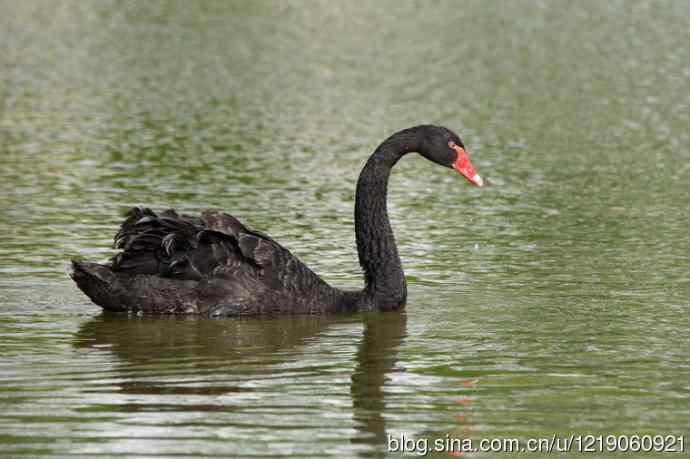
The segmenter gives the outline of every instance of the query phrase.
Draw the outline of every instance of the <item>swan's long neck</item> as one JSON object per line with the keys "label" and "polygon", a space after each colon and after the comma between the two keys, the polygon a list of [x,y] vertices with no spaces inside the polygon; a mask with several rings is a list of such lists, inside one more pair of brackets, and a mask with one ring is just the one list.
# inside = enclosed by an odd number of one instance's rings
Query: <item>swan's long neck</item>
{"label": "swan's long neck", "polygon": [[365,286],[364,295],[372,301],[375,308],[381,310],[397,309],[404,306],[407,294],[405,278],[392,229],[388,218],[386,202],[388,181],[391,169],[403,155],[416,149],[414,133],[409,130],[399,132],[382,143],[370,157],[360,175],[356,189],[355,222],[356,239],[360,263],[365,273]]}

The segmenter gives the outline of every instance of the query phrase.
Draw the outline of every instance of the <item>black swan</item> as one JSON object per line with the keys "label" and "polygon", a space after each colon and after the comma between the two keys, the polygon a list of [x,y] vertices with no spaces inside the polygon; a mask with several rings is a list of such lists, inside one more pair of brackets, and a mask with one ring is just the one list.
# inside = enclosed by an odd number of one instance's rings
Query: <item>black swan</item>
{"label": "black swan", "polygon": [[114,239],[114,246],[122,250],[106,265],[73,260],[71,276],[81,290],[95,303],[108,311],[207,315],[211,316],[276,313],[317,313],[397,310],[404,307],[407,293],[405,279],[386,208],[387,184],[391,169],[404,154],[415,152],[440,165],[454,169],[474,185],[481,186],[482,180],[471,164],[460,138],[446,127],[422,125],[397,132],[384,141],[372,154],[361,172],[356,186],[355,231],[360,264],[364,272],[365,287],[358,291],[343,291],[329,285],[286,249],[268,236],[246,226],[229,214],[206,210],[198,217],[179,215],[171,209],[157,214],[146,208],[131,208]]}

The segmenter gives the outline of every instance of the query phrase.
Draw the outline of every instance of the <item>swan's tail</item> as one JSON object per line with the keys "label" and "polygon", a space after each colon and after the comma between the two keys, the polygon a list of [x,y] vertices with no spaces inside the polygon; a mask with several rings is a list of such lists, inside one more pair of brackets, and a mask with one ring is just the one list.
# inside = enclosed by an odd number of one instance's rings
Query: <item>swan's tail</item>
{"label": "swan's tail", "polygon": [[96,263],[82,262],[76,260],[72,260],[72,272],[70,275],[77,285],[92,301],[106,310],[119,312],[127,310],[122,304],[118,304],[116,291],[119,283],[117,277],[107,265],[101,265]]}
{"label": "swan's tail", "polygon": [[111,266],[73,260],[71,277],[82,291],[95,303],[105,310],[116,312],[138,311],[181,314],[199,313],[196,299],[197,293],[195,289],[199,282],[191,280],[179,280],[150,275],[135,275],[112,270]]}

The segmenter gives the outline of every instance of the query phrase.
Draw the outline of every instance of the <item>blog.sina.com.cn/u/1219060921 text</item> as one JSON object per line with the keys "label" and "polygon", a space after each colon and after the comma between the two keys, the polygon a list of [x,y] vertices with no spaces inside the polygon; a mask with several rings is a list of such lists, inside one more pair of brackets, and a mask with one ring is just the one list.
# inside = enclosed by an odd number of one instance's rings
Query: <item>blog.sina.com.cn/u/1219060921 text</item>
{"label": "blog.sina.com.cn/u/1219060921 text", "polygon": [[414,439],[403,434],[397,436],[387,434],[387,452],[392,453],[406,453],[424,456],[430,453],[478,453],[482,452],[507,453],[536,453],[597,452],[604,453],[651,452],[681,453],[686,451],[686,444],[684,436],[667,434],[647,435],[613,435],[573,434],[565,436],[553,435],[549,437],[520,439],[516,438],[486,438],[480,439],[458,438],[448,436],[433,439],[423,438]]}

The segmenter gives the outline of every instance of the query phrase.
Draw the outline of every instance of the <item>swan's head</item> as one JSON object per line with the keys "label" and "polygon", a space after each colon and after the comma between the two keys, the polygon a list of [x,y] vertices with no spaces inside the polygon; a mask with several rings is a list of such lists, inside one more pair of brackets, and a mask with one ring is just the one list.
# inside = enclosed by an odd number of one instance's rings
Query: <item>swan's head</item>
{"label": "swan's head", "polygon": [[428,159],[438,164],[455,170],[471,183],[477,186],[483,186],[483,179],[479,176],[471,163],[462,141],[459,136],[449,129],[438,126],[428,126],[422,140],[419,153]]}

